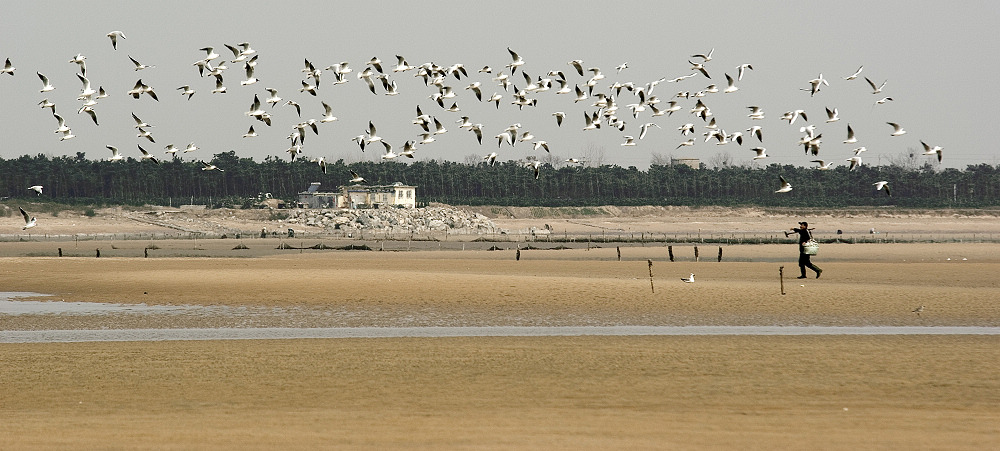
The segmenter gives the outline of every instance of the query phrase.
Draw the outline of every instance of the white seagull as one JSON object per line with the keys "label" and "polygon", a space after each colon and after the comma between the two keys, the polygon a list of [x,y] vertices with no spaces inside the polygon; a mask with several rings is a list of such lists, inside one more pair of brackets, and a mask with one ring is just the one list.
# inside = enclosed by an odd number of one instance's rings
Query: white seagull
{"label": "white seagull", "polygon": [[853,129],[848,123],[847,132],[847,139],[843,141],[843,143],[850,144],[858,142]]}
{"label": "white seagull", "polygon": [[753,158],[753,160],[755,160],[767,158],[766,152],[766,148],[762,147],[756,147],[751,149],[752,151],[756,152],[756,154]]}
{"label": "white seagull", "polygon": [[31,217],[23,208],[19,207],[20,212],[24,219],[25,224],[22,229],[23,230],[34,227],[38,224],[35,217]]}
{"label": "white seagull", "polygon": [[888,197],[892,197],[891,193],[888,186],[888,182],[886,181],[879,181],[872,184],[875,186],[876,190],[885,190],[888,196]]}
{"label": "white seagull", "polygon": [[117,50],[117,42],[118,38],[125,39],[127,38],[122,31],[115,30],[115,31],[108,32],[106,36],[109,37],[113,46],[113,49]]}
{"label": "white seagull", "polygon": [[905,134],[906,132],[899,124],[891,122],[886,123],[894,128],[894,130],[891,136],[899,136]]}
{"label": "white seagull", "polygon": [[823,160],[811,160],[811,162],[817,163],[820,165],[815,169],[820,170],[830,170],[833,163],[831,162],[826,162]]}
{"label": "white seagull", "polygon": [[43,84],[43,85],[42,89],[38,92],[46,92],[51,91],[55,89],[50,83],[48,78],[44,75],[38,72],[36,72],[37,76],[39,77]]}
{"label": "white seagull", "polygon": [[792,190],[792,187],[790,183],[786,181],[783,177],[779,175],[779,178],[781,183],[781,187],[777,190],[776,189],[775,193],[784,193],[788,192]]}
{"label": "white seagull", "polygon": [[694,273],[690,273],[690,276],[687,278],[681,278],[680,280],[686,283],[694,283],[695,281],[695,277]]}
{"label": "white seagull", "polygon": [[352,177],[349,182],[352,183],[364,183],[367,181],[353,170],[349,170],[350,173]]}
{"label": "white seagull", "polygon": [[124,156],[120,154],[119,150],[114,146],[107,145],[106,147],[112,152],[112,156],[108,158],[108,161],[119,161],[124,159]]}
{"label": "white seagull", "polygon": [[936,155],[939,162],[941,162],[942,158],[942,154],[943,148],[939,146],[934,146],[932,147],[927,144],[921,140],[920,142],[924,149],[923,155]]}
{"label": "white seagull", "polygon": [[41,185],[34,185],[27,188],[31,190],[35,191],[37,196],[41,195],[43,190],[43,186]]}
{"label": "white seagull", "polygon": [[843,80],[851,80],[856,79],[861,72],[862,72],[863,66],[862,64],[853,74],[843,78],[845,79]]}
{"label": "white seagull", "polygon": [[850,165],[849,170],[854,171],[857,167],[861,166],[862,162],[861,157],[857,156],[849,158],[846,161],[850,162]]}

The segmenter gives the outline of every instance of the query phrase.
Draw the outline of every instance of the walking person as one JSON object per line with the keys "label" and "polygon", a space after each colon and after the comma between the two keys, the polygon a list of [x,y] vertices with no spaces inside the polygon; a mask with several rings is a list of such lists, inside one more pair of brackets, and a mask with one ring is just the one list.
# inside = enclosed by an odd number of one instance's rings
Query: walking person
{"label": "walking person", "polygon": [[811,263],[810,255],[806,253],[804,244],[812,239],[811,229],[808,227],[808,222],[799,222],[799,227],[790,229],[791,232],[786,231],[785,233],[786,237],[793,233],[798,234],[799,238],[798,242],[799,250],[799,257],[798,264],[800,268],[801,274],[797,279],[803,279],[807,277],[806,272],[807,267],[816,272],[816,277],[818,280],[823,270]]}

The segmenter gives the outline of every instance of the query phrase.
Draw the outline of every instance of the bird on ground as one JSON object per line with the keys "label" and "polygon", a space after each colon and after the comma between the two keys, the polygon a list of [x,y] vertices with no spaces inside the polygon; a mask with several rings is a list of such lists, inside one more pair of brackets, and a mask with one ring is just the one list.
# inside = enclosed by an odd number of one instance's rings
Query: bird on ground
{"label": "bird on ground", "polygon": [[852,74],[846,77],[842,77],[846,80],[851,80],[856,79],[863,69],[863,65],[862,65]]}
{"label": "bird on ground", "polygon": [[850,162],[850,165],[849,170],[854,171],[857,167],[861,166],[862,162],[861,157],[857,156],[849,158],[846,161]]}
{"label": "bird on ground", "polygon": [[106,36],[110,38],[114,50],[118,49],[117,48],[117,42],[118,38],[125,39],[127,38],[122,31],[117,30],[109,32]]}
{"label": "bird on ground", "polygon": [[923,312],[925,307],[922,305],[921,305],[911,311],[914,313],[918,316]]}
{"label": "bird on ground", "polygon": [[0,70],[0,74],[7,74],[13,76],[16,69],[12,64],[10,60],[10,58],[6,58],[6,60],[4,66],[2,70]]}
{"label": "bird on ground", "polygon": [[780,178],[781,185],[779,189],[774,192],[777,193],[784,193],[788,192],[792,190],[792,187],[790,183],[786,181],[783,177],[779,175],[779,180]]}
{"label": "bird on ground", "polygon": [[921,140],[920,142],[924,149],[923,155],[936,155],[939,163],[942,161],[942,156],[943,148],[939,146],[934,146],[932,147],[927,144]]}
{"label": "bird on ground", "polygon": [[873,187],[874,185],[876,190],[885,190],[888,196],[888,197],[892,197],[887,181],[880,181],[873,183]]}
{"label": "bird on ground", "polygon": [[367,181],[353,170],[349,170],[350,173],[352,177],[349,181],[351,183],[355,183],[357,184],[364,183]]}
{"label": "bird on ground", "polygon": [[43,87],[42,88],[39,92],[46,92],[51,91],[55,89],[51,84],[46,76],[38,72],[36,72],[36,74],[42,82],[43,83]]}
{"label": "bird on ground", "polygon": [[32,185],[34,186],[29,186],[28,189],[36,192],[36,196],[40,196],[41,195],[43,190],[43,186],[41,185]]}
{"label": "bird on ground", "polygon": [[20,212],[25,222],[24,227],[23,225],[22,230],[26,230],[26,229],[34,227],[37,225],[37,221],[35,217],[31,216],[21,207],[19,207]]}
{"label": "bird on ground", "polygon": [[686,283],[694,283],[695,281],[695,277],[694,273],[690,273],[689,277],[685,278],[681,278],[680,280]]}
{"label": "bird on ground", "polygon": [[891,122],[886,123],[894,128],[894,130],[891,136],[899,136],[905,134],[906,132],[899,124]]}
{"label": "bird on ground", "polygon": [[107,148],[112,152],[112,156],[108,158],[108,161],[119,161],[124,159],[124,156],[120,154],[119,150],[114,146],[107,145],[106,148]]}

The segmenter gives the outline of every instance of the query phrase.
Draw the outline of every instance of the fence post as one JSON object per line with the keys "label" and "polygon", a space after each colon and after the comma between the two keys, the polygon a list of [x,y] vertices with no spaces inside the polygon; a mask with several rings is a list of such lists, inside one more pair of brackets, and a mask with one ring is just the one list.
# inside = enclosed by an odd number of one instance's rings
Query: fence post
{"label": "fence post", "polygon": [[668,252],[669,260],[672,262],[674,262],[674,257],[672,249],[672,245],[668,245]]}
{"label": "fence post", "polygon": [[722,261],[723,251],[722,246],[719,246],[718,253],[718,262],[720,262]]}
{"label": "fence post", "polygon": [[694,251],[695,261],[698,262],[699,260],[699,253],[698,246],[694,246]]}

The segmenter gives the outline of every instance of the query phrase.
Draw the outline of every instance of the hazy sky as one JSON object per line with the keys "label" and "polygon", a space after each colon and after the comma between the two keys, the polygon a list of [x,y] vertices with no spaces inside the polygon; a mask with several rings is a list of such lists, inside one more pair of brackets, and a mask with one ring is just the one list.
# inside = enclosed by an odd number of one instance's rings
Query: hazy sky
{"label": "hazy sky", "polygon": [[[270,2],[247,0],[239,2],[9,2],[0,18],[0,59],[11,58],[16,76],[0,75],[0,157],[85,154],[92,160],[111,156],[105,145],[117,146],[127,156],[138,157],[137,144],[161,157],[165,145],[195,143],[201,148],[182,157],[201,160],[231,150],[261,162],[268,154],[285,159],[293,124],[324,115],[320,100],[330,104],[339,121],[320,125],[320,135],[307,134],[303,156],[378,161],[384,147],[376,144],[362,152],[352,140],[372,122],[397,152],[406,140],[419,140],[415,106],[440,120],[449,131],[432,143],[418,146],[417,158],[460,161],[498,151],[500,161],[539,155],[528,142],[498,148],[496,135],[515,122],[547,144],[560,159],[602,156],[604,163],[647,168],[654,155],[712,160],[727,152],[736,164],[750,162],[755,145],[768,148],[765,163],[813,165],[798,143],[801,125],[814,124],[823,136],[819,158],[844,164],[854,147],[866,146],[865,164],[886,164],[911,150],[921,152],[920,140],[944,147],[944,166],[962,168],[976,163],[1000,164],[1000,146],[985,137],[1000,97],[993,83],[1000,65],[1000,44],[995,29],[1000,20],[1000,2],[789,2],[785,1],[595,2]],[[627,107],[639,99],[624,89],[616,99],[625,132],[607,126],[584,132],[584,112],[594,112],[593,98],[576,103],[573,94],[556,95],[557,82],[550,91],[528,94],[538,105],[519,110],[493,77],[511,61],[508,46],[526,61],[510,80],[523,89],[522,69],[536,79],[553,69],[564,72],[570,84],[584,86],[591,73],[581,76],[566,62],[577,59],[605,74],[594,91],[609,93],[612,82],[645,83],[690,74],[691,55],[716,50],[706,65],[712,80],[700,74],[677,83],[661,82],[653,91],[662,110],[678,91],[698,92],[713,83],[723,90],[739,64],[752,64],[734,93],[711,93],[702,98],[727,133],[762,125],[765,141],[745,140],[743,145],[704,143],[704,121],[689,113],[696,99],[680,99],[681,110],[671,116],[651,117],[649,108],[634,119]],[[256,85],[240,86],[246,75],[241,63],[227,63],[226,94],[213,94],[214,77],[200,77],[193,63],[205,57],[202,47],[211,46],[228,61],[234,57],[224,46],[247,41],[257,50]],[[409,72],[392,73],[398,54],[412,65],[464,63],[470,77],[448,79],[461,113],[446,112],[428,97],[437,91]],[[101,125],[80,113],[78,66],[67,61],[78,53],[85,55],[89,80],[110,92],[95,108]],[[353,69],[346,84],[334,85],[332,72],[323,70],[317,98],[299,91],[305,57],[320,69],[347,60]],[[373,95],[356,75],[374,55],[379,57],[401,95]],[[266,100],[268,87],[303,106],[301,120],[284,101],[272,108],[272,127],[246,116],[255,94]],[[77,137],[60,143],[55,118],[37,105],[45,97],[54,103]],[[462,115],[484,125],[483,145],[455,123]],[[464,88],[476,80],[482,83],[483,95],[504,94],[499,110]],[[154,88],[160,101],[125,95],[139,79]],[[697,145],[675,149],[684,139],[676,128],[687,122],[696,125]],[[150,124],[155,144],[137,136],[131,112]],[[625,135],[638,136],[641,123],[657,123],[635,147],[620,147]],[[806,111],[810,120],[790,125],[779,116],[796,108]],[[814,96],[803,90],[820,72],[830,83]],[[42,94],[36,71],[46,74],[57,89]],[[126,36],[114,51],[106,33],[120,29]],[[747,117],[749,105],[761,106],[767,118],[755,121]],[[823,107],[838,108],[841,120],[828,125]],[[858,134],[858,144],[843,144],[848,122]],[[873,94],[863,77],[887,84],[881,94]],[[190,101],[175,88],[187,84],[198,91]],[[894,138],[888,122],[898,122],[908,133]],[[136,71],[128,56],[157,67]],[[568,114],[561,128],[550,114],[557,110]],[[845,81],[861,64],[865,68],[857,80]],[[260,137],[241,138],[252,124]],[[876,107],[875,101],[887,95],[895,100]],[[493,67],[493,74],[476,73],[484,64]],[[629,67],[618,74],[614,68],[625,61]]]}

